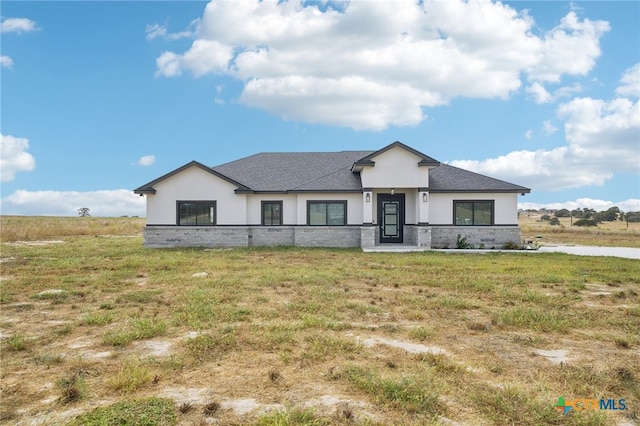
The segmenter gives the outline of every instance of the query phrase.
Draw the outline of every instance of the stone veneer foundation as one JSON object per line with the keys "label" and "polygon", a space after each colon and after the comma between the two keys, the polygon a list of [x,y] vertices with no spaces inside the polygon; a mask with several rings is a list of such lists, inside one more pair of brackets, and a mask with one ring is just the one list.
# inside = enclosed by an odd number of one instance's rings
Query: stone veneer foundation
{"label": "stone veneer foundation", "polygon": [[[370,248],[379,245],[379,227],[375,225],[318,226],[232,226],[196,227],[174,226],[145,226],[144,231],[144,247],[155,248],[186,247],[205,247],[209,248],[226,247],[279,246],[314,247],[355,247]],[[486,249],[501,248],[508,242],[520,243],[520,230],[518,226],[502,226],[486,227],[460,226],[404,225],[404,245],[429,249],[434,248],[455,248],[458,235],[466,238],[467,242],[479,249],[482,244]]]}

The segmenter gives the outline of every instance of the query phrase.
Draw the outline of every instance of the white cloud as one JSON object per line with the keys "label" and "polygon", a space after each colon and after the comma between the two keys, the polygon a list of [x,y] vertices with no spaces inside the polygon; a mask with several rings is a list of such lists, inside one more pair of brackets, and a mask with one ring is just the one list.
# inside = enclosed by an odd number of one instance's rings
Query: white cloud
{"label": "white cloud", "polygon": [[146,35],[146,39],[150,41],[158,37],[162,37],[166,36],[167,32],[167,30],[166,26],[155,23],[154,24],[146,26],[145,31]]}
{"label": "white cloud", "polygon": [[552,125],[550,120],[545,120],[543,123],[542,133],[548,136],[549,136],[558,131],[558,128]]}
{"label": "white cloud", "polygon": [[[7,33],[14,32],[19,34],[25,32],[37,31],[39,29],[34,21],[26,18],[6,18],[0,24],[0,33]],[[3,54],[0,58],[0,68],[12,69],[14,64],[12,58]]]}
{"label": "white cloud", "polygon": [[534,83],[526,88],[525,91],[533,95],[535,103],[539,104],[548,103],[553,100],[553,96],[547,91],[543,85],[538,82],[534,82]]}
{"label": "white cloud", "polygon": [[165,52],[157,59],[157,75],[172,77],[187,71],[198,77],[210,73],[230,75],[244,82],[240,101],[289,119],[364,129],[380,130],[392,125],[416,125],[425,118],[423,108],[441,105],[456,97],[487,98],[507,98],[521,87],[522,76],[533,82],[529,87],[536,100],[551,96],[541,82],[558,82],[563,75],[583,75],[590,71],[600,53],[599,39],[609,28],[608,22],[580,20],[574,10],[566,15],[559,26],[540,36],[533,35],[534,20],[526,11],[520,12],[505,4],[484,1],[362,2],[341,3],[339,10],[329,4],[321,11],[315,3],[305,4],[299,1],[271,2],[214,0],[208,4],[197,28],[196,39],[185,53]]}
{"label": "white cloud", "polygon": [[150,166],[154,164],[156,159],[155,155],[145,155],[147,156],[143,156],[137,161],[136,165],[143,166]]}
{"label": "white cloud", "polygon": [[131,190],[123,189],[116,190],[105,190],[84,192],[70,191],[34,191],[18,190],[0,200],[2,213],[9,215],[41,215],[64,216],[77,216],[78,208],[88,207],[92,216],[116,217],[125,215],[130,216],[145,216],[145,198],[134,194]]}
{"label": "white cloud", "polygon": [[505,155],[480,161],[472,160],[460,160],[450,161],[451,165],[480,173],[515,182],[538,191],[554,191],[593,185],[600,186],[613,177],[613,171],[595,168],[585,165],[581,157],[584,152],[571,146],[566,146],[548,150],[529,151],[525,150],[511,152]]}
{"label": "white cloud", "polygon": [[538,210],[542,208],[554,210],[565,209],[571,210],[588,208],[597,211],[604,211],[612,207],[617,207],[624,212],[635,212],[640,211],[640,199],[629,199],[617,202],[586,198],[581,198],[574,201],[547,203],[523,202],[518,202],[518,209],[529,209]]}
{"label": "white cloud", "polygon": [[614,99],[608,102],[603,100],[588,98],[577,98],[558,107],[558,116],[566,119],[565,127],[566,141],[575,149],[576,159],[580,160],[581,167],[612,171],[640,173],[640,147],[638,142],[640,137],[640,102],[622,98]]}
{"label": "white cloud", "polygon": [[[289,120],[301,120],[314,123],[329,122],[336,125],[362,129],[383,130],[388,124],[401,125],[414,125],[419,123],[423,118],[420,102],[411,100],[419,97],[415,90],[406,84],[399,87],[392,87],[358,77],[346,77],[338,79],[322,79],[295,77],[285,77],[272,79],[255,79],[248,82],[240,99],[249,105],[274,112]],[[361,94],[354,97],[355,91]]]}
{"label": "white cloud", "polygon": [[161,56],[156,59],[156,64],[158,68],[158,71],[156,71],[156,75],[162,75],[166,77],[173,77],[181,75],[180,56],[172,52],[164,52]]}
{"label": "white cloud", "polygon": [[195,76],[198,77],[211,73],[222,73],[227,71],[228,62],[231,60],[233,53],[232,48],[221,44],[216,41],[203,40],[201,39],[195,41],[189,50],[183,55],[178,55],[172,52],[164,52],[156,61],[158,68],[157,74],[169,77],[180,75],[183,68],[190,69]]}
{"label": "white cloud", "polygon": [[0,32],[4,33],[13,32],[19,33],[35,31],[40,30],[37,26],[36,22],[26,18],[6,18],[0,25]]}
{"label": "white cloud", "polygon": [[547,32],[542,39],[540,49],[533,54],[538,55],[537,61],[528,69],[529,80],[549,82],[559,82],[562,75],[585,75],[592,69],[601,53],[599,42],[602,35],[610,30],[610,25],[604,21],[592,21],[588,19],[580,20],[575,11],[570,11],[561,21],[560,25]]}
{"label": "white cloud", "polygon": [[534,103],[541,104],[553,102],[561,98],[569,97],[582,91],[582,87],[580,84],[576,83],[570,86],[560,87],[551,94],[543,85],[536,81],[526,88],[525,92],[533,95]]}
{"label": "white cloud", "polygon": [[13,59],[12,61],[11,57],[5,55],[1,55],[3,56],[0,56],[0,67],[3,68],[12,69],[14,64]]}
{"label": "white cloud", "polygon": [[[217,96],[214,99],[214,103],[217,105],[223,105],[225,104],[225,100],[221,97]],[[215,88],[217,94],[220,95],[224,91],[225,87],[224,85],[216,85]]]}
{"label": "white cloud", "polygon": [[533,135],[533,131],[531,130],[527,130],[524,135],[524,137],[528,140],[530,140],[531,139]]}
{"label": "white cloud", "polygon": [[[618,98],[608,101],[589,98],[576,98],[559,106],[556,111],[559,118],[565,120],[564,129],[567,145],[548,150],[529,151],[525,150],[512,152],[501,156],[480,161],[470,160],[451,161],[452,165],[505,179],[514,181],[537,190],[560,190],[594,185],[600,186],[613,177],[615,172],[640,174],[640,101],[623,98]],[[547,133],[557,130],[549,121],[544,121],[542,130]]]}
{"label": "white cloud", "polygon": [[565,86],[558,89],[554,92],[554,99],[564,98],[566,97],[570,97],[578,93],[582,92],[583,88],[582,87],[579,83],[575,83],[570,86]]}
{"label": "white cloud", "polygon": [[625,96],[635,98],[640,98],[640,63],[626,70],[623,76],[620,81],[621,85],[616,89],[616,93],[621,96]]}
{"label": "white cloud", "polygon": [[160,37],[169,40],[177,40],[182,38],[186,38],[193,37],[195,33],[195,29],[199,20],[193,20],[190,24],[188,29],[184,31],[173,33],[168,32],[167,26],[156,23],[147,25],[145,28],[146,38],[149,41]]}
{"label": "white cloud", "polygon": [[29,143],[27,139],[23,138],[19,138],[9,135],[0,134],[0,181],[5,182],[14,181],[16,172],[31,171],[35,168],[35,160],[33,156],[26,151],[29,149]]}

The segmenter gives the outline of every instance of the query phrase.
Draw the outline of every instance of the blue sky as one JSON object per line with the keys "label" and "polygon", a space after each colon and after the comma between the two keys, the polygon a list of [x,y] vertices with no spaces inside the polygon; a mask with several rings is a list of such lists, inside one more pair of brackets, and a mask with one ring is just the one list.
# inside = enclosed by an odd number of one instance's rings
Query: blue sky
{"label": "blue sky", "polygon": [[144,200],[131,190],[192,160],[216,165],[261,151],[325,151],[378,149],[398,139],[438,160],[532,188],[532,193],[520,198],[520,208],[588,207],[600,210],[616,205],[626,211],[640,209],[640,2],[425,1],[421,3],[376,1],[304,2],[185,2],[1,1],[1,214],[48,215],[76,215],[79,207],[89,207],[94,216],[145,215]]}

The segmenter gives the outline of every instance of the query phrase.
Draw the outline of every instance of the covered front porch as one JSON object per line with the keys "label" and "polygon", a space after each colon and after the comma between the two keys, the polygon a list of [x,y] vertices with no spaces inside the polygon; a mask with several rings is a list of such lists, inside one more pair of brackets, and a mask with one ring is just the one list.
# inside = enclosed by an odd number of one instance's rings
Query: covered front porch
{"label": "covered front porch", "polygon": [[431,227],[429,223],[429,194],[426,188],[365,188],[363,192],[363,224],[361,228],[361,246],[363,250],[379,247],[380,250],[392,248],[397,246],[399,250],[408,250],[409,247],[413,247],[417,250],[429,250],[431,246]]}

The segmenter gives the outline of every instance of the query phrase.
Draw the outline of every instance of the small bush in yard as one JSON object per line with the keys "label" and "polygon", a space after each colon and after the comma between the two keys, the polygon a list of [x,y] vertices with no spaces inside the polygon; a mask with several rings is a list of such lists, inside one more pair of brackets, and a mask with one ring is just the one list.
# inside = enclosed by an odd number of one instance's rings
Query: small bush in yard
{"label": "small bush in yard", "polygon": [[58,380],[56,384],[60,392],[59,402],[66,404],[81,400],[86,396],[86,383],[83,377],[83,371],[78,371]]}
{"label": "small bush in yard", "polygon": [[507,250],[519,250],[521,247],[519,243],[511,241],[509,241],[504,244],[503,248]]}

